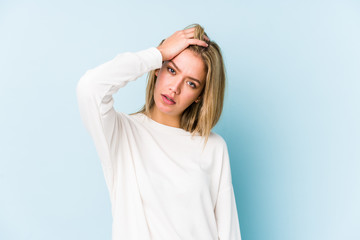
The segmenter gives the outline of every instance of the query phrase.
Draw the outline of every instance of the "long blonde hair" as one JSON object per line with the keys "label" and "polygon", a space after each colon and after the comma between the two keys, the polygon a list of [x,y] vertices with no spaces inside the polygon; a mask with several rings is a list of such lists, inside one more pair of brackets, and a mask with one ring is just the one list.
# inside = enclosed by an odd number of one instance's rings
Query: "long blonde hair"
{"label": "long blonde hair", "polygon": [[[202,58],[206,69],[206,76],[205,85],[201,93],[201,100],[197,103],[192,103],[183,113],[180,120],[180,128],[181,128],[193,134],[192,135],[198,134],[205,137],[205,143],[206,143],[212,129],[216,124],[220,118],[222,112],[224,99],[226,75],[223,59],[220,48],[216,42],[205,40],[204,35],[208,36],[205,32],[203,27],[198,24],[192,24],[184,28],[185,29],[195,27],[194,38],[202,40],[208,43],[208,47],[193,45],[186,47]],[[154,94],[155,84],[157,77],[154,72],[157,70],[153,70],[148,73],[147,78],[146,101],[143,107],[137,112],[132,114],[142,113],[150,117],[150,110],[155,103],[154,98]],[[159,46],[163,43],[164,39],[159,45]]]}

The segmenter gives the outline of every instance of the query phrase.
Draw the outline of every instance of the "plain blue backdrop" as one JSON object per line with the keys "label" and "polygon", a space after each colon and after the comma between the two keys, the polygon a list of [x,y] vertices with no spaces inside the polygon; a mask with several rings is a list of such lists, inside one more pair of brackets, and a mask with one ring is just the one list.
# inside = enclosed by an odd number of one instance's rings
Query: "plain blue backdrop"
{"label": "plain blue backdrop", "polygon": [[[80,118],[76,97],[76,84],[85,71],[111,59],[121,52],[142,50],[157,45],[164,38],[192,23],[202,24],[211,39],[216,41],[222,48],[227,70],[228,83],[223,116],[214,131],[223,136],[228,145],[242,238],[246,240],[336,240],[360,240],[360,16],[360,2],[355,0],[251,1],[106,1],[102,0],[22,1],[13,0],[0,3],[0,177],[0,240],[80,240],[111,239],[111,211],[109,198],[99,159],[93,143]],[[116,110],[129,113],[137,111],[144,102],[146,81],[144,76],[122,88],[114,97]]]}

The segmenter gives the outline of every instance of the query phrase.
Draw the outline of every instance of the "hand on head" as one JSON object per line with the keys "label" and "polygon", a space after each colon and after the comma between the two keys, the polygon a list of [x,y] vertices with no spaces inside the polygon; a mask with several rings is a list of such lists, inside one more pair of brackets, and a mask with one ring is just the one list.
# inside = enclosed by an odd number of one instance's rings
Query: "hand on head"
{"label": "hand on head", "polygon": [[[177,31],[169,37],[159,46],[156,48],[161,52],[163,60],[163,61],[170,60],[176,56],[190,45],[197,45],[205,47],[209,46],[206,42],[198,39],[194,39],[194,37],[195,27],[187,29]],[[210,40],[209,39],[205,34],[204,37],[208,42]]]}

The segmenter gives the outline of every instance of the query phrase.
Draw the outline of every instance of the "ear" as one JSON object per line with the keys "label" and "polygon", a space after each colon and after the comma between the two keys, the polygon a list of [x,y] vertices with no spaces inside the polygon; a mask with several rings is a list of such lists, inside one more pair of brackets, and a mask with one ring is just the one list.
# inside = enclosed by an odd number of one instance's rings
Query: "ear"
{"label": "ear", "polygon": [[155,71],[155,75],[158,76],[159,69],[156,69]]}
{"label": "ear", "polygon": [[201,96],[199,96],[195,101],[195,103],[197,103],[201,100]]}

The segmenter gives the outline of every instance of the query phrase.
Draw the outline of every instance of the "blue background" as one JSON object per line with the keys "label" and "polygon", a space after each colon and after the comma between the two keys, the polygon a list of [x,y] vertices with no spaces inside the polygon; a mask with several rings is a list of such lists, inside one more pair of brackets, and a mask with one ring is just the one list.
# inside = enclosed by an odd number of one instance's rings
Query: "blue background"
{"label": "blue background", "polygon": [[[110,202],[101,167],[93,142],[81,121],[76,98],[76,84],[85,71],[111,59],[121,52],[142,50],[157,45],[164,38],[192,23],[202,24],[210,38],[221,45],[227,69],[228,83],[223,116],[214,131],[223,136],[228,145],[242,238],[248,240],[310,240],[360,239],[360,2],[355,0],[251,1],[69,1],[0,1],[0,110],[0,240],[46,240],[111,239],[111,213]],[[128,113],[138,110],[144,102],[145,80],[144,76],[122,88],[115,97],[115,109]]]}

